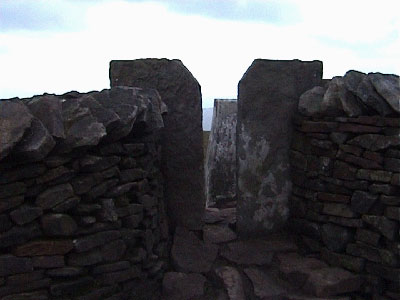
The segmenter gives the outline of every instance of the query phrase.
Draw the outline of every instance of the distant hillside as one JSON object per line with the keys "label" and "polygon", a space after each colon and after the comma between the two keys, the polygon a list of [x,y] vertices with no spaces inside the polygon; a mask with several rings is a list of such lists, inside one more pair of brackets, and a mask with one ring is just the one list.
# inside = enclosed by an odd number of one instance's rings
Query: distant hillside
{"label": "distant hillside", "polygon": [[203,120],[202,124],[203,128],[203,131],[210,131],[211,129],[212,120],[213,112],[213,108],[203,108]]}

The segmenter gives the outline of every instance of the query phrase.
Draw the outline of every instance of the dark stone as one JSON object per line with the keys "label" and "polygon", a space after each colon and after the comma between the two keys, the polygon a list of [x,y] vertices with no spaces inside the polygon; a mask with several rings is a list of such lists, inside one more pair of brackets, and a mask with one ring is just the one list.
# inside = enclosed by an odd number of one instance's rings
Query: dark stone
{"label": "dark stone", "polygon": [[129,261],[121,261],[117,262],[109,264],[105,264],[97,266],[93,268],[92,273],[94,275],[113,272],[123,270],[130,268],[131,264],[130,265]]}
{"label": "dark stone", "polygon": [[46,275],[57,278],[70,278],[77,277],[83,274],[84,273],[84,269],[83,268],[73,267],[63,267],[61,268],[57,268],[49,270],[46,271]]}
{"label": "dark stone", "polygon": [[38,270],[26,273],[22,273],[8,276],[7,281],[7,285],[23,285],[28,283],[32,281],[43,279],[44,275],[44,270]]}
{"label": "dark stone", "polygon": [[392,175],[391,184],[393,185],[400,186],[400,173],[397,173]]}
{"label": "dark stone", "polygon": [[169,272],[164,275],[162,285],[163,293],[163,297],[168,300],[177,299],[191,299],[195,297],[199,297],[203,296],[204,292],[204,287],[206,279],[203,275],[199,274],[189,274],[174,272]]}
{"label": "dark stone", "polygon": [[[192,75],[179,60],[153,59],[130,61],[111,61],[110,66],[110,76],[111,86],[132,86],[144,88],[153,88],[157,90],[168,108],[168,113],[164,118],[165,127],[163,131],[162,152],[162,164],[161,168],[165,179],[166,200],[168,215],[171,221],[172,229],[176,226],[184,226],[190,229],[201,229],[202,225],[205,203],[203,163],[201,95],[199,84]],[[164,108],[159,105],[160,109],[164,112]],[[197,187],[194,191],[193,184]]]}
{"label": "dark stone", "polygon": [[321,228],[320,224],[314,222],[310,222],[309,220],[297,218],[291,218],[290,221],[290,228],[295,232],[312,238],[316,240],[321,240]]}
{"label": "dark stone", "polygon": [[145,178],[146,174],[146,173],[144,170],[136,168],[137,169],[127,169],[123,170],[120,172],[120,176],[121,182],[125,183],[130,182],[137,181]]}
{"label": "dark stone", "polygon": [[[26,192],[26,185],[22,182],[14,182],[16,183],[11,183],[3,185],[0,185],[0,199],[4,198],[8,198],[23,194]],[[6,201],[7,203],[7,200],[1,200],[1,202]]]}
{"label": "dark stone", "polygon": [[74,196],[72,186],[69,184],[62,184],[50,188],[40,194],[37,198],[35,202],[35,204],[43,209],[48,209],[53,207],[65,201],[65,200]]}
{"label": "dark stone", "polygon": [[316,86],[309,90],[308,90],[301,95],[299,100],[298,109],[301,114],[307,116],[315,117],[319,117],[323,115],[324,111],[323,111],[321,106],[326,90],[325,88],[318,86]]}
{"label": "dark stone", "polygon": [[0,215],[0,233],[7,231],[12,227],[12,224],[10,219],[7,214],[4,214]]}
{"label": "dark stone", "polygon": [[356,234],[355,238],[358,242],[359,241],[369,244],[373,246],[378,246],[380,239],[381,235],[377,233],[372,231],[360,228],[358,228]]}
{"label": "dark stone", "polygon": [[120,181],[117,179],[109,179],[91,188],[90,192],[86,193],[85,196],[86,197],[89,199],[95,199],[99,197],[104,195],[107,191],[108,190],[115,186]]}
{"label": "dark stone", "polygon": [[48,295],[47,291],[37,291],[33,292],[23,293],[9,295],[2,298],[2,300],[48,300]]}
{"label": "dark stone", "polygon": [[385,216],[389,218],[400,222],[400,207],[386,207],[385,214]]}
{"label": "dark stone", "polygon": [[369,73],[368,76],[370,81],[377,92],[380,95],[384,98],[387,104],[396,112],[400,114],[400,106],[399,102],[400,94],[399,80],[399,76],[396,75],[376,73]]}
{"label": "dark stone", "polygon": [[337,131],[342,132],[359,133],[357,134],[364,133],[378,133],[382,131],[382,128],[373,126],[364,125],[347,123],[343,123],[338,126]]}
{"label": "dark stone", "polygon": [[[23,285],[9,286],[0,287],[0,297],[7,295],[30,291],[35,290],[39,290],[45,288],[47,288],[50,284],[50,279],[47,278],[30,282],[29,282]],[[10,299],[14,300],[14,297]]]}
{"label": "dark stone", "polygon": [[397,190],[399,190],[394,186],[390,184],[371,184],[368,189],[371,193],[376,194],[382,194],[390,196],[393,195],[397,194]]}
{"label": "dark stone", "polygon": [[143,212],[143,205],[141,204],[132,203],[134,204],[130,204],[127,206],[116,208],[116,212],[119,218],[121,218],[125,217],[129,215],[138,214],[142,214]]}
{"label": "dark stone", "polygon": [[0,184],[3,184],[17,181],[25,179],[34,178],[39,176],[45,172],[46,171],[46,167],[44,164],[40,163],[35,163],[37,164],[30,164],[18,166],[18,168],[14,168],[7,170],[2,171],[0,175]]}
{"label": "dark stone", "polygon": [[351,209],[356,213],[364,214],[368,213],[378,198],[378,196],[370,194],[366,192],[362,191],[355,191],[351,199]]}
{"label": "dark stone", "polygon": [[105,157],[93,156],[89,155],[79,160],[80,170],[80,171],[85,172],[97,172],[105,170],[110,168],[119,163],[121,157],[117,156],[109,156]]}
{"label": "dark stone", "polygon": [[16,207],[22,204],[24,200],[24,196],[22,195],[23,196],[10,197],[3,199],[0,200],[0,213],[4,212],[8,210]]}
{"label": "dark stone", "polygon": [[393,206],[400,206],[400,197],[398,196],[391,196],[381,195],[380,198],[380,202],[381,202],[386,205]]}
{"label": "dark stone", "polygon": [[318,192],[318,200],[328,202],[329,202],[348,203],[350,200],[350,196],[346,195],[336,194],[320,192],[319,194]]}
{"label": "dark stone", "polygon": [[51,136],[58,138],[65,138],[64,127],[62,117],[62,99],[51,95],[46,95],[46,96],[35,98],[28,102],[27,105],[31,112],[36,118],[40,120]]}
{"label": "dark stone", "polygon": [[29,110],[21,101],[17,100],[10,101],[0,101],[0,134],[1,138],[0,147],[0,160],[6,157],[15,146],[23,137],[25,133],[30,126],[34,118],[31,114]]}
{"label": "dark stone", "polygon": [[133,183],[125,183],[127,184],[119,185],[110,189],[105,195],[107,197],[108,197],[112,198],[121,196],[129,192],[135,184]]}
{"label": "dark stone", "polygon": [[349,206],[344,204],[338,203],[324,203],[323,208],[323,213],[329,215],[347,218],[352,218],[357,216],[357,214],[352,211]]}
{"label": "dark stone", "polygon": [[11,219],[17,224],[19,225],[23,225],[31,222],[43,214],[43,210],[39,207],[35,207],[27,205],[22,205],[24,206],[21,206],[17,209],[12,211],[10,214]]}
{"label": "dark stone", "polygon": [[138,228],[140,224],[143,220],[143,214],[138,214],[140,215],[131,215],[123,218],[122,221],[123,227],[126,227],[132,229]]}
{"label": "dark stone", "polygon": [[368,151],[364,151],[363,156],[364,158],[377,162],[378,164],[382,164],[383,160],[383,158],[381,154],[376,152]]}
{"label": "dark stone", "polygon": [[[387,156],[384,160],[384,166],[385,170],[396,172],[400,172],[400,159],[393,158],[389,158]],[[400,119],[399,122],[400,124]]]}
{"label": "dark stone", "polygon": [[341,267],[346,269],[350,271],[359,273],[363,272],[365,265],[365,259],[363,258],[353,256],[344,254],[339,254],[332,251],[330,251],[326,249],[322,249],[321,254],[321,258],[325,261],[329,263],[331,265]]}
{"label": "dark stone", "polygon": [[32,121],[31,125],[13,151],[12,155],[13,159],[23,162],[30,161],[28,162],[41,160],[47,156],[54,147],[56,143],[52,137],[42,123],[38,119],[34,118]]}
{"label": "dark stone", "polygon": [[337,160],[334,164],[333,175],[333,177],[346,180],[352,180],[356,179],[357,168],[351,166],[348,164]]}
{"label": "dark stone", "polygon": [[70,182],[72,186],[75,193],[75,194],[80,195],[87,193],[92,189],[92,187],[99,183],[98,181],[93,174],[87,174],[83,175],[80,175],[74,178]]}
{"label": "dark stone", "polygon": [[17,256],[45,256],[64,255],[68,253],[73,249],[73,245],[72,241],[68,240],[61,240],[53,241],[49,240],[49,241],[44,240],[42,241],[33,241],[18,247],[15,249],[14,254]]}
{"label": "dark stone", "polygon": [[354,274],[348,271],[338,268],[323,268],[321,269],[316,269],[311,272],[305,285],[303,289],[308,292],[309,292],[318,297],[324,297],[335,296],[341,294],[354,292],[358,291],[361,285],[361,280],[360,276]]}
{"label": "dark stone", "polygon": [[369,245],[358,242],[354,243],[351,243],[347,245],[346,252],[351,255],[365,258],[370,261],[381,263],[381,258],[380,253],[378,248],[373,247]]}
{"label": "dark stone", "polygon": [[114,272],[106,273],[101,274],[96,277],[96,281],[97,281],[104,285],[112,285],[119,282],[123,282],[134,278],[138,278],[142,275],[140,269],[136,266],[132,266],[128,269],[122,270]]}
{"label": "dark stone", "polygon": [[348,227],[359,228],[363,226],[363,221],[360,219],[356,219],[344,217],[330,216],[327,219],[327,221],[343,226]]}
{"label": "dark stone", "polygon": [[113,199],[102,199],[100,200],[101,206],[101,211],[100,209],[96,215],[97,219],[103,222],[114,222],[118,220],[118,216]]}
{"label": "dark stone", "polygon": [[356,178],[365,180],[383,182],[387,183],[391,181],[392,172],[389,172],[381,170],[374,170],[360,169],[357,171]]}
{"label": "dark stone", "polygon": [[93,250],[81,253],[73,253],[69,254],[67,260],[67,264],[68,266],[79,267],[85,267],[95,265],[101,263],[103,263],[103,257],[99,249],[95,249]]}
{"label": "dark stone", "polygon": [[49,170],[43,175],[35,179],[37,184],[42,184],[52,182],[63,177],[68,177],[73,174],[74,174],[74,171],[67,168],[63,166],[60,166]]}
{"label": "dark stone", "polygon": [[64,214],[46,214],[41,219],[41,223],[44,233],[49,236],[70,236],[74,234],[78,227],[74,219],[68,215]]}
{"label": "dark stone", "polygon": [[33,271],[33,267],[32,260],[29,258],[22,258],[16,257],[12,255],[1,255],[0,258],[0,276],[7,276],[15,274],[24,273]]}
{"label": "dark stone", "polygon": [[204,242],[197,238],[194,233],[182,227],[176,227],[175,234],[171,254],[172,261],[175,267],[178,271],[187,272],[207,273],[210,269],[216,258],[218,250],[218,246],[210,243]]}
{"label": "dark stone", "polygon": [[73,241],[75,250],[79,253],[82,252],[87,251],[95,247],[103,245],[121,237],[121,235],[119,231],[115,230],[110,230],[112,231],[105,231],[93,234],[93,235],[78,238]]}
{"label": "dark stone", "polygon": [[272,275],[266,273],[258,269],[254,268],[247,268],[243,271],[251,281],[254,288],[254,294],[260,299],[285,299],[284,295],[286,294],[285,289],[277,285],[275,280]]}
{"label": "dark stone", "polygon": [[41,232],[39,227],[37,223],[33,223],[23,226],[16,226],[11,228],[10,230],[0,234],[0,248],[6,248],[8,247],[22,244],[28,241],[41,235]]}
{"label": "dark stone", "polygon": [[144,155],[146,152],[146,148],[145,144],[141,143],[137,143],[133,144],[124,144],[123,146],[125,150],[130,156],[134,157],[138,157]]}
{"label": "dark stone", "polygon": [[236,239],[237,237],[236,233],[229,228],[228,226],[224,225],[205,225],[203,228],[203,239],[205,242],[214,243],[223,243],[231,241]]}
{"label": "dark stone", "polygon": [[357,166],[367,169],[382,169],[382,166],[378,163],[374,161],[360,157],[349,154],[339,151],[337,156],[338,158],[339,159]]}
{"label": "dark stone", "polygon": [[322,225],[321,236],[322,234],[322,240],[329,250],[337,252],[341,252],[346,249],[347,244],[353,240],[354,233],[348,228],[328,223]]}
{"label": "dark stone", "polygon": [[362,218],[363,221],[379,231],[381,234],[390,240],[395,240],[398,235],[398,231],[399,227],[398,223],[387,218],[383,216],[363,215]]}
{"label": "dark stone", "polygon": [[64,257],[65,256],[36,256],[32,258],[33,267],[38,268],[49,269],[54,268],[60,268],[65,266]]}
{"label": "dark stone", "polygon": [[336,144],[340,145],[344,143],[348,138],[349,134],[341,132],[331,132],[329,136],[332,141]]}
{"label": "dark stone", "polygon": [[218,277],[222,280],[224,287],[224,288],[227,292],[229,299],[233,299],[244,300],[245,298],[244,288],[242,279],[241,275],[237,269],[233,267],[227,266],[223,266],[215,269],[215,272]]}
{"label": "dark stone", "polygon": [[336,122],[324,121],[305,121],[301,123],[300,131],[305,132],[327,133],[331,133],[336,130],[338,125]]}
{"label": "dark stone", "polygon": [[113,241],[109,243],[104,245],[100,250],[103,257],[103,261],[106,262],[111,262],[119,260],[125,253],[127,248],[125,243],[124,241],[119,239],[120,240]]}
{"label": "dark stone", "polygon": [[88,291],[93,287],[95,282],[94,282],[93,278],[89,277],[83,277],[78,279],[70,281],[64,281],[60,283],[52,284],[50,287],[50,293],[54,296],[59,297],[72,295],[70,296],[78,295],[86,291]]}
{"label": "dark stone", "polygon": [[100,149],[99,150],[100,154],[104,156],[113,155],[118,155],[118,156],[122,155],[127,154],[125,149],[122,144],[123,143],[117,142],[114,143],[102,145]]}
{"label": "dark stone", "polygon": [[400,145],[400,137],[398,136],[387,136],[376,134],[366,134],[362,135],[359,135],[352,139],[347,142],[348,144],[353,145],[359,146],[371,151],[375,151],[382,150],[388,148],[392,146],[396,146]]}
{"label": "dark stone", "polygon": [[53,207],[52,210],[53,212],[60,213],[66,212],[71,210],[78,206],[80,202],[80,197],[73,197],[69,198],[63,202]]}

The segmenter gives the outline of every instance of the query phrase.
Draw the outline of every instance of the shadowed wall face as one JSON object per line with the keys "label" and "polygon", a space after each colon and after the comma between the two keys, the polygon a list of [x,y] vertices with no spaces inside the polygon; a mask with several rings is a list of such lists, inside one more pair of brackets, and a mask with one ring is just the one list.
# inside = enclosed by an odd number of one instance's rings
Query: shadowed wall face
{"label": "shadowed wall face", "polygon": [[207,206],[210,207],[214,206],[221,207],[232,204],[236,199],[236,133],[237,111],[237,100],[216,99],[214,103],[214,110],[208,148],[205,168],[206,180],[206,190]]}
{"label": "shadowed wall face", "polygon": [[242,235],[259,235],[279,229],[286,222],[289,212],[287,203],[291,188],[288,153],[292,129],[291,120],[296,109],[300,95],[308,89],[321,84],[322,74],[322,63],[318,61],[304,62],[298,60],[290,61],[284,61],[262,60],[258,59],[248,69],[239,83],[238,106],[237,137],[238,190],[237,221],[238,232]]}
{"label": "shadowed wall face", "polygon": [[127,86],[147,88],[153,88],[157,90],[168,108],[168,114],[164,117],[165,126],[163,130],[162,149],[162,164],[161,168],[164,176],[167,211],[171,222],[172,228],[178,225],[194,230],[201,229],[203,222],[203,217],[205,205],[203,153],[202,142],[202,114],[200,85],[186,67],[178,60],[156,59],[143,59],[130,61],[111,61],[110,66],[110,76],[111,86]]}

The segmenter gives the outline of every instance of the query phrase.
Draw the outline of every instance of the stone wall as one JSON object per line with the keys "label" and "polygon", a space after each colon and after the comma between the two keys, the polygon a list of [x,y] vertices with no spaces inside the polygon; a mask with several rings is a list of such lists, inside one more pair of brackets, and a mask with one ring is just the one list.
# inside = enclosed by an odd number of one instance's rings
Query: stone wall
{"label": "stone wall", "polygon": [[237,100],[215,99],[214,104],[213,116],[205,167],[206,189],[206,199],[207,207],[223,207],[229,205],[236,206],[236,133],[237,111]]}
{"label": "stone wall", "polygon": [[321,84],[322,72],[322,63],[318,61],[304,62],[298,60],[288,61],[258,60],[253,62],[240,81],[238,88],[237,152],[237,209],[237,225],[238,233],[243,236],[261,236],[280,229],[286,222],[289,214],[288,201],[291,190],[291,184],[289,168],[289,147],[292,130],[291,119],[296,110],[300,95],[310,88]]}
{"label": "stone wall", "polygon": [[168,113],[165,117],[165,127],[162,132],[162,158],[161,167],[165,182],[165,190],[167,211],[172,229],[180,225],[192,230],[202,229],[205,204],[204,179],[204,157],[202,143],[202,105],[200,85],[187,68],[178,60],[156,59],[140,59],[128,61],[111,61],[110,66],[110,78],[111,86],[127,86],[147,88],[154,88],[159,92],[162,99],[168,107]]}
{"label": "stone wall", "polygon": [[400,238],[399,233],[400,211],[400,125],[399,111],[400,93],[399,77],[394,75],[384,75],[377,73],[366,74],[350,71],[343,77],[334,77],[325,88],[316,87],[301,95],[299,106],[299,114],[294,120],[295,126],[290,155],[292,169],[293,191],[290,203],[291,211],[290,226],[299,235],[309,251],[314,252],[331,265],[341,267],[361,275],[365,281],[362,288],[363,299],[369,298],[373,295],[380,299],[390,299],[375,295],[384,295],[399,299],[400,291]]}
{"label": "stone wall", "polygon": [[167,243],[168,231],[164,212],[162,179],[159,167],[159,152],[158,131],[163,125],[160,97],[155,90],[132,88],[114,88],[87,94],[70,93],[60,96],[47,95],[21,100],[0,100],[0,299],[112,299],[126,299],[128,294],[135,299],[151,299],[157,290],[151,286],[152,280],[160,279],[168,257]]}

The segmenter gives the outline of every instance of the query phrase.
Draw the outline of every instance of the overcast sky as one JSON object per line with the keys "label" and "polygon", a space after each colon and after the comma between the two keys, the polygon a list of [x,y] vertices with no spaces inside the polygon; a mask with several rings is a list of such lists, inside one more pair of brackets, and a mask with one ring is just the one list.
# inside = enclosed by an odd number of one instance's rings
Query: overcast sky
{"label": "overcast sky", "polygon": [[109,61],[114,59],[161,58],[180,58],[202,86],[203,107],[212,107],[214,98],[236,98],[238,81],[255,58],[280,59],[322,60],[324,64],[324,78],[340,75],[351,69],[367,72],[400,73],[400,17],[397,0],[364,1],[352,0],[297,0],[157,0],[153,1],[139,0],[0,0],[0,98],[27,97],[46,92],[59,94],[72,90],[84,92],[109,88],[108,69]]}

